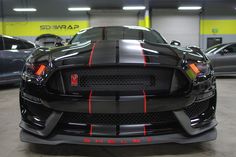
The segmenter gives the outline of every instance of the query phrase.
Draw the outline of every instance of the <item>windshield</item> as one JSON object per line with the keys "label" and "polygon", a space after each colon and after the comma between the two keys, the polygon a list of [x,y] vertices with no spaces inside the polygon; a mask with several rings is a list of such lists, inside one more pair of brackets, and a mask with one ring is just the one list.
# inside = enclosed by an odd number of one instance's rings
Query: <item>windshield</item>
{"label": "windshield", "polygon": [[96,27],[98,28],[93,28],[79,32],[71,41],[71,43],[75,43],[77,42],[82,43],[91,40],[91,41],[102,40],[119,40],[123,39],[132,40],[144,40],[148,42],[155,43],[166,43],[166,42],[161,36],[159,33],[152,30],[140,29],[134,29],[126,27]]}

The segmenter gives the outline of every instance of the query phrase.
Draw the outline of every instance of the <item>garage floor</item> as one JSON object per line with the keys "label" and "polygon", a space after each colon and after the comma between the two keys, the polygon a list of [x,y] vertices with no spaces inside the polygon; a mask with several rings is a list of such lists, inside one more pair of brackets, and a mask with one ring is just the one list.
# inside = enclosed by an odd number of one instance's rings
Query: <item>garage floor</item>
{"label": "garage floor", "polygon": [[18,125],[20,118],[18,96],[18,88],[11,86],[12,87],[4,86],[0,86],[0,157],[45,157],[54,155],[59,156],[94,156],[104,157],[108,156],[119,157],[127,156],[131,157],[136,156],[163,156],[167,157],[172,156],[186,156],[207,157],[211,156],[218,157],[236,157],[236,108],[236,77],[217,78],[218,98],[217,119],[219,123],[218,128],[218,137],[216,141],[203,143],[185,145],[171,144],[131,147],[90,147],[71,145],[49,146],[35,145],[23,143],[19,141],[19,129]]}

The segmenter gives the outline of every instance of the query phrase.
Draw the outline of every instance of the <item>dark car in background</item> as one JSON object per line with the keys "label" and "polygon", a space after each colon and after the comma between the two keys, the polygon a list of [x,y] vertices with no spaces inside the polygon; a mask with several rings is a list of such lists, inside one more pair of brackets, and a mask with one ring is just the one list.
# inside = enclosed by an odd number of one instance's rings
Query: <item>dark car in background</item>
{"label": "dark car in background", "polygon": [[20,136],[22,141],[33,143],[54,145],[63,143],[93,145],[109,145],[113,146],[167,143],[189,143],[207,141],[216,139],[216,132],[215,127],[217,123],[215,118],[216,102],[216,82],[210,62],[203,53],[198,53],[199,49],[184,48],[167,44],[160,34],[154,30],[141,27],[114,26],[112,27],[96,27],[83,30],[75,35],[68,46],[46,50],[37,50],[30,55],[23,71],[20,92],[20,106],[22,119],[20,125],[22,129]]}
{"label": "dark car in background", "polygon": [[63,46],[62,41],[63,43],[63,39],[59,36],[52,34],[43,34],[39,36],[35,39],[35,43],[37,47],[44,47],[48,48],[60,46]]}
{"label": "dark car in background", "polygon": [[211,61],[214,69],[215,73],[216,76],[220,76],[235,75],[236,73],[236,43],[226,43],[224,44],[220,44],[212,47],[206,50],[206,54]]}
{"label": "dark car in background", "polygon": [[27,57],[35,48],[34,44],[28,41],[21,39],[3,35],[0,35],[0,85],[3,84],[8,84],[15,83],[19,82],[21,73]]}

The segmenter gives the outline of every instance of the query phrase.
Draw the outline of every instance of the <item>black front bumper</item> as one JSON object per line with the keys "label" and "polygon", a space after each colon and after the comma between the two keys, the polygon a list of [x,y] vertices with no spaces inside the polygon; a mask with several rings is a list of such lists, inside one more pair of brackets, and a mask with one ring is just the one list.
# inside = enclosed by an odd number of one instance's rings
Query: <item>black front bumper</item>
{"label": "black front bumper", "polygon": [[[20,136],[22,141],[26,142],[42,144],[48,144],[52,145],[65,143],[72,144],[103,145],[137,145],[163,143],[189,143],[207,141],[216,139],[216,130],[214,129],[217,124],[214,113],[216,96],[212,96],[201,102],[195,102],[187,107],[180,110],[175,110],[157,111],[153,113],[147,113],[111,114],[103,113],[83,114],[75,112],[57,111],[50,109],[43,105],[32,101],[33,97],[25,97],[21,93],[21,102],[22,120],[19,126],[23,129]],[[132,116],[136,116],[137,117],[132,119]]]}
{"label": "black front bumper", "polygon": [[[205,81],[199,82],[190,86],[188,92],[181,92],[170,95],[166,94],[161,96],[162,92],[156,93],[149,91],[139,90],[134,93],[121,92],[122,94],[115,92],[92,92],[92,90],[80,93],[69,94],[67,93],[53,93],[49,92],[46,84],[39,85],[23,80],[20,93],[20,103],[22,119],[20,126],[22,129],[21,136],[21,140],[25,142],[44,144],[59,144],[63,143],[76,144],[101,145],[134,145],[164,143],[189,143],[213,140],[216,138],[216,132],[214,128],[217,124],[215,119],[216,99],[216,91],[214,78],[210,78]],[[172,80],[173,84],[178,84],[174,80]],[[173,86],[170,90],[176,89]]]}
{"label": "black front bumper", "polygon": [[46,139],[35,136],[22,130],[20,134],[21,141],[26,142],[37,144],[55,145],[62,144],[71,144],[92,145],[112,146],[137,145],[157,144],[166,143],[174,143],[183,144],[200,142],[204,142],[208,141],[215,140],[217,136],[217,132],[216,129],[212,129],[208,131],[196,136],[189,137],[182,134],[176,134],[178,133],[172,134],[160,135],[156,136],[136,137],[115,138],[99,137],[85,137],[81,136],[61,135],[56,135],[52,137]]}

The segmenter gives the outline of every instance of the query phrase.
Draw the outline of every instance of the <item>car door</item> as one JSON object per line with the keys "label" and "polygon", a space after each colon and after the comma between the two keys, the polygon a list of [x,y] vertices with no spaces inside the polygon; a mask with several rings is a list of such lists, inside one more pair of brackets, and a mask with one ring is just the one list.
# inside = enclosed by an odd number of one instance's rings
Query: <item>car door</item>
{"label": "car door", "polygon": [[28,54],[24,52],[25,48],[26,50],[27,48],[20,40],[9,37],[3,37],[4,48],[5,48],[1,53],[1,65],[2,69],[1,69],[4,76],[10,78],[14,78],[14,76],[19,76],[21,73],[26,58]]}
{"label": "car door", "polygon": [[3,42],[3,38],[4,37],[0,36],[0,80],[1,82],[1,78],[2,78],[4,74],[3,69],[4,71],[3,63],[3,59],[2,55],[3,57],[4,46]]}
{"label": "car door", "polygon": [[228,45],[222,49],[214,55],[214,59],[213,63],[215,68],[214,67],[215,72],[224,73],[236,73],[236,44],[232,44]]}

